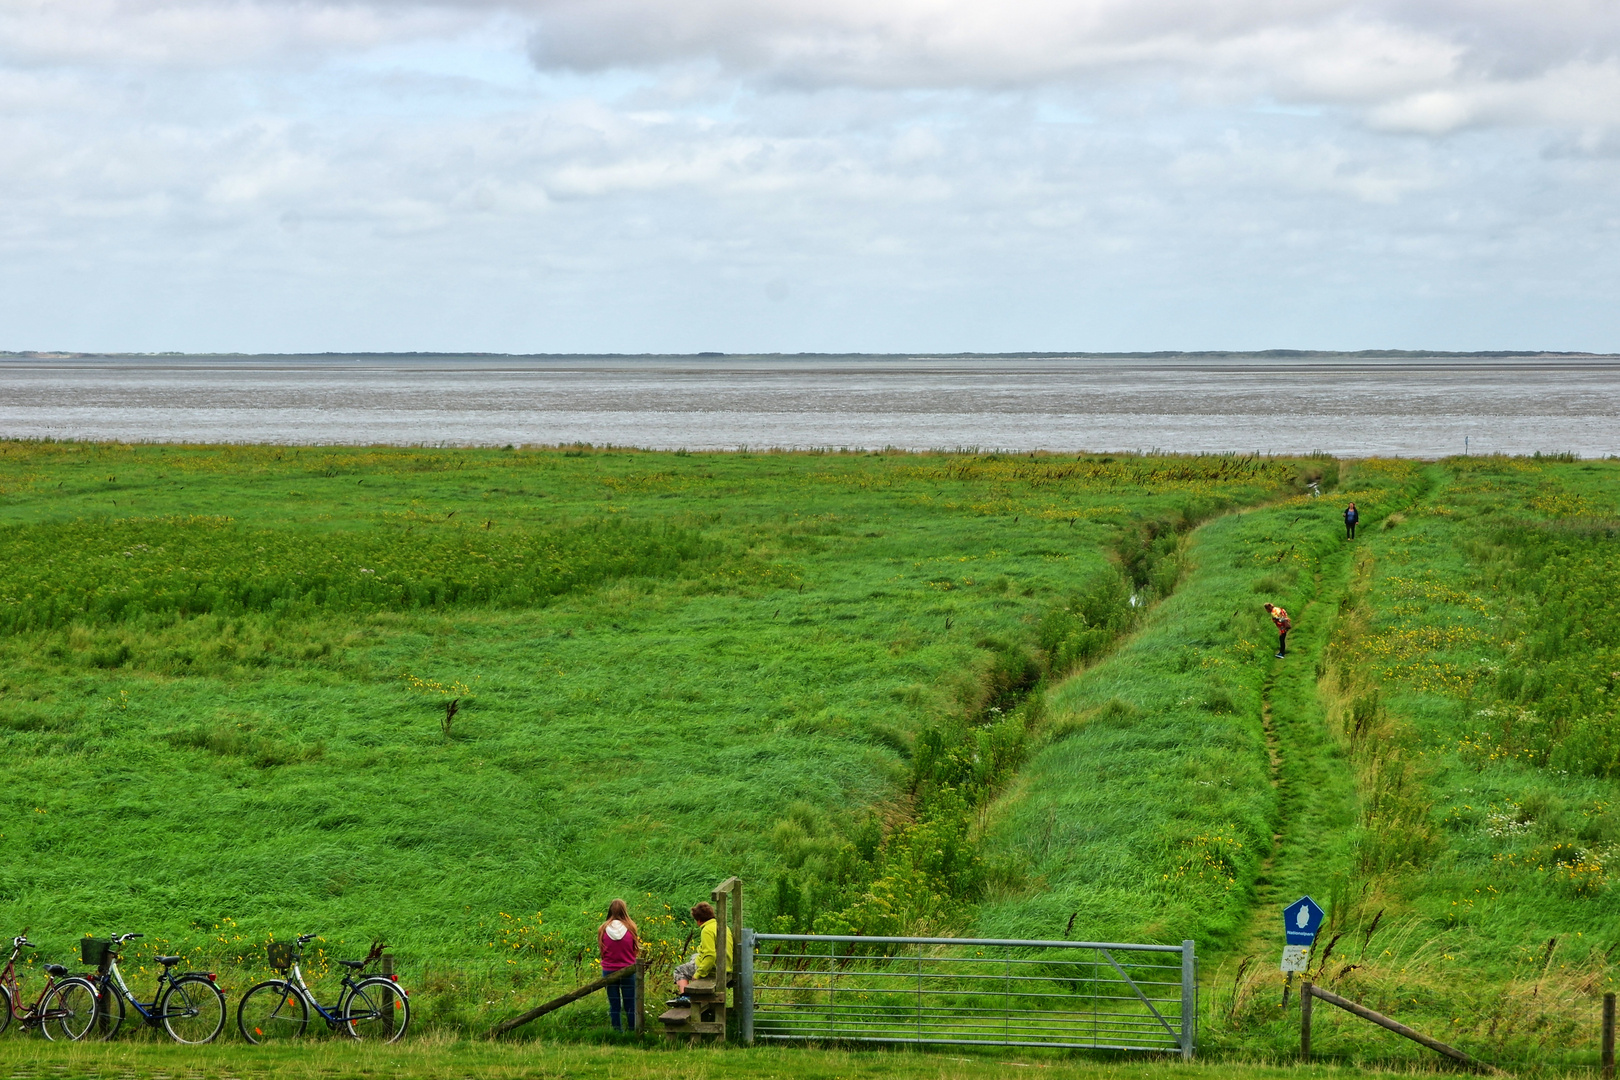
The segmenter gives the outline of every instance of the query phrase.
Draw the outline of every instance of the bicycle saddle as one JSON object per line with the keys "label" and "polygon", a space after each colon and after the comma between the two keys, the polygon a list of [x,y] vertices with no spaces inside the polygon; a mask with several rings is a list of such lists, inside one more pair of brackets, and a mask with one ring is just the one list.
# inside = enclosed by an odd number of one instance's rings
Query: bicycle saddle
{"label": "bicycle saddle", "polygon": [[170,967],[182,961],[183,957],[179,956],[159,956],[154,958],[154,961],[166,967]]}
{"label": "bicycle saddle", "polygon": [[44,964],[44,970],[50,975],[54,977],[65,977],[68,973],[68,969],[60,964]]}
{"label": "bicycle saddle", "polygon": [[338,963],[347,968],[357,971],[365,966],[365,961],[343,960],[339,960]]}

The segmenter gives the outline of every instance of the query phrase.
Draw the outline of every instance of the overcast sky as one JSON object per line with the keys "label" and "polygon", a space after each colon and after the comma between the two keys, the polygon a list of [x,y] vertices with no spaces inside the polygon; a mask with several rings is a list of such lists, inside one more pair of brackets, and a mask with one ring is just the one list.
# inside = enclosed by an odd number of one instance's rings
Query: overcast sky
{"label": "overcast sky", "polygon": [[0,349],[162,350],[836,351],[1414,347],[1620,350],[1620,6],[1617,0],[722,0],[352,0],[0,0]]}

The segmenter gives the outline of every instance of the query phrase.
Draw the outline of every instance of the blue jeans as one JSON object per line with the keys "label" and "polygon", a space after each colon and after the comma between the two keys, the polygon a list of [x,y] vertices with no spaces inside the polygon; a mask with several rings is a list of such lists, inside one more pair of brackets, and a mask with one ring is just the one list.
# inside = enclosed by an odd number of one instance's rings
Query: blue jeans
{"label": "blue jeans", "polygon": [[[608,998],[611,1026],[615,1032],[623,1032],[622,1016],[630,1019],[632,1030],[636,1027],[635,1016],[635,975],[631,973],[619,980],[608,984],[605,989]],[[603,969],[603,976],[611,975],[615,972]],[[626,969],[615,969],[622,971]]]}

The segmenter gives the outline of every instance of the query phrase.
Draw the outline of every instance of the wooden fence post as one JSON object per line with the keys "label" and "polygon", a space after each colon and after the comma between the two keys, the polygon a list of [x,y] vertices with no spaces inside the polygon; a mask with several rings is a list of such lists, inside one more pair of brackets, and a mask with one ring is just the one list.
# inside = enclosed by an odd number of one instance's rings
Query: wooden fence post
{"label": "wooden fence post", "polygon": [[[391,1023],[395,1022],[394,1012],[396,1003],[394,999],[394,993],[391,982],[389,987],[384,988],[382,1005]],[[379,959],[379,971],[385,977],[395,976],[395,957],[390,953],[384,953]]]}
{"label": "wooden fence post", "polygon": [[646,985],[646,963],[638,963],[635,976],[634,987],[636,1006],[634,1020],[634,1030],[638,1035],[645,1033],[645,1021],[647,1014]]}
{"label": "wooden fence post", "polygon": [[1300,1036],[1300,1051],[1302,1061],[1308,1061],[1311,1056],[1313,989],[1312,983],[1308,980],[1301,985],[1300,1008],[1301,1021]]}
{"label": "wooden fence post", "polygon": [[1606,992],[1603,997],[1601,1056],[1603,1080],[1613,1080],[1615,1072],[1615,1040],[1616,994],[1612,992]]}

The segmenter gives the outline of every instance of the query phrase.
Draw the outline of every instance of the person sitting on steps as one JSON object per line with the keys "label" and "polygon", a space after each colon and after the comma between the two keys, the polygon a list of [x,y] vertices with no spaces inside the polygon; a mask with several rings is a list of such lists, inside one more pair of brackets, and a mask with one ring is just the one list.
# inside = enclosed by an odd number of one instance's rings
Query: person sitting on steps
{"label": "person sitting on steps", "polygon": [[714,976],[716,964],[716,942],[717,926],[714,909],[709,902],[700,902],[690,910],[691,917],[700,924],[699,947],[690,960],[677,966],[673,972],[677,996],[666,1003],[672,1006],[689,1006],[691,1002],[686,993],[688,984],[694,979]]}
{"label": "person sitting on steps", "polygon": [[1268,602],[1263,605],[1265,609],[1271,617],[1279,633],[1279,644],[1276,658],[1286,658],[1286,636],[1292,627],[1290,618],[1285,610]]}

